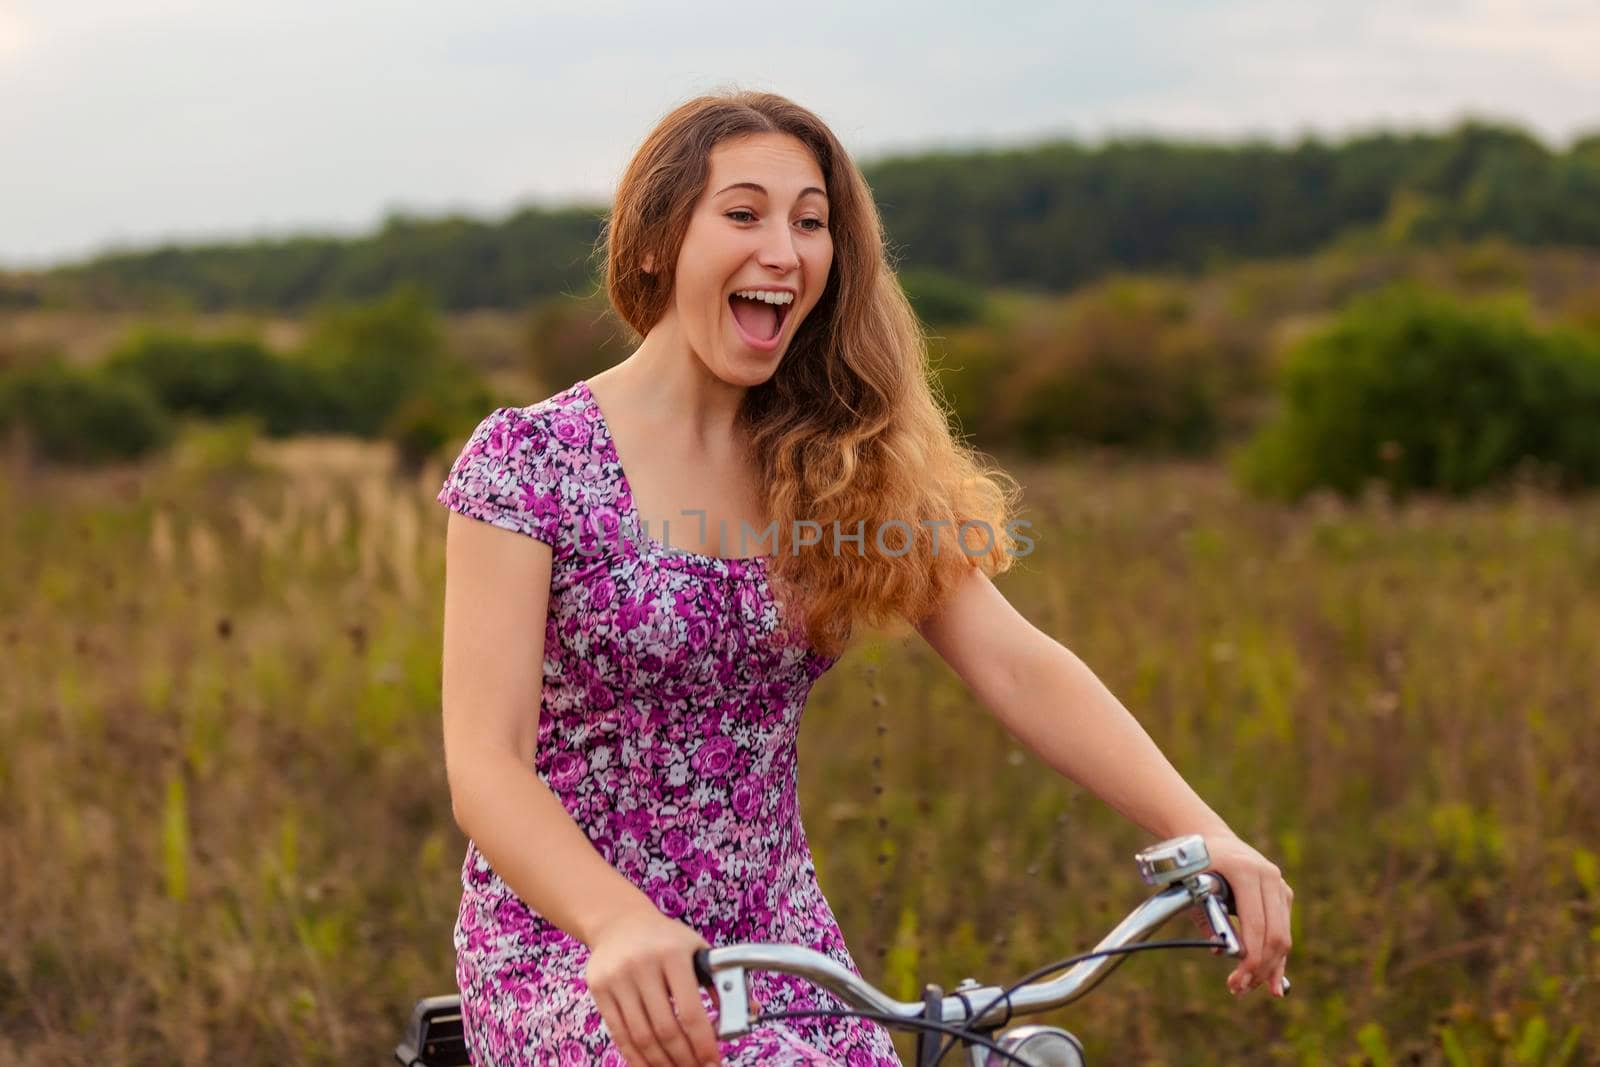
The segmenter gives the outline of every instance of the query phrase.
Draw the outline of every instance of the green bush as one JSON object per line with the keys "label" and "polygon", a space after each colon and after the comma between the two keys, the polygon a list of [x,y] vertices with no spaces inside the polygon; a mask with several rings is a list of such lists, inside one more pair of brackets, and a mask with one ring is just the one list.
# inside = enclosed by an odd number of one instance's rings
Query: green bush
{"label": "green bush", "polygon": [[448,445],[459,447],[485,413],[496,405],[491,391],[476,378],[465,373],[452,384],[441,382],[439,388],[412,396],[386,421],[382,435],[395,446],[398,461],[403,469],[414,472]]}
{"label": "green bush", "polygon": [[595,374],[626,358],[632,349],[632,331],[614,313],[604,294],[583,297],[561,296],[540,301],[527,313],[524,336],[528,370],[542,387],[552,391]]}
{"label": "green bush", "polygon": [[1535,425],[1531,442],[1537,455],[1549,456],[1549,465],[1555,468],[1562,483],[1569,488],[1600,486],[1600,336],[1571,326],[1554,329],[1545,338],[1549,367],[1544,377],[1547,418]]}
{"label": "green bush", "polygon": [[953,329],[929,340],[929,355],[941,392],[953,415],[959,431],[980,441],[992,443],[1001,440],[1004,430],[995,400],[996,393],[1013,369],[1014,346],[1006,344],[1000,333],[990,328],[967,326]]}
{"label": "green bush", "polygon": [[199,338],[158,329],[143,329],[125,340],[104,365],[108,377],[142,389],[173,413],[258,427],[275,437],[300,432],[346,433],[392,440],[400,450],[402,461],[414,465],[473,425],[493,399],[477,373],[446,350],[442,329],[427,293],[410,285],[394,288],[387,297],[370,303],[324,306],[315,317],[305,345],[297,352],[280,356],[252,337]]}
{"label": "green bush", "polygon": [[303,352],[304,365],[319,376],[325,388],[326,406],[317,416],[315,429],[378,437],[391,418],[411,398],[437,387],[439,382],[461,372],[459,366],[446,357],[443,333],[431,298],[422,289],[410,284],[395,287],[387,296],[372,302],[322,307],[317,314]]}
{"label": "green bush", "polygon": [[0,436],[20,434],[37,457],[54,462],[85,465],[139,458],[168,444],[176,432],[170,416],[147,390],[131,381],[68,367],[57,359],[10,374],[0,380]]}
{"label": "green bush", "polygon": [[1017,348],[1011,363],[1017,369],[994,394],[999,431],[1036,455],[1046,453],[1065,443],[1087,443],[1175,454],[1200,454],[1212,449],[1224,433],[1224,403],[1237,370],[1238,353],[1223,350],[1234,342],[1198,314],[1181,288],[1164,283],[1129,279],[1095,287],[1060,307],[1046,307],[1020,326],[1011,342]]}
{"label": "green bush", "polygon": [[160,329],[144,329],[133,334],[111,354],[105,366],[106,373],[143,385],[168,411],[217,419],[246,415],[258,416],[269,435],[284,436],[312,425],[327,404],[321,379],[303,364],[279,357],[254,338],[242,335],[207,340]]}
{"label": "green bush", "polygon": [[1280,413],[1238,456],[1235,469],[1246,485],[1263,494],[1294,499],[1319,486],[1353,496],[1375,481],[1400,497],[1413,490],[1436,490],[1458,495],[1505,478],[1521,467],[1540,468],[1570,486],[1599,480],[1600,345],[1571,330],[1541,332],[1531,325],[1520,305],[1505,302],[1470,304],[1403,282],[1353,302],[1330,326],[1303,339],[1285,358]]}
{"label": "green bush", "polygon": [[961,280],[939,272],[925,269],[904,272],[899,275],[900,284],[918,316],[926,324],[940,326],[964,325],[979,321],[983,316],[986,305],[984,290],[979,284]]}

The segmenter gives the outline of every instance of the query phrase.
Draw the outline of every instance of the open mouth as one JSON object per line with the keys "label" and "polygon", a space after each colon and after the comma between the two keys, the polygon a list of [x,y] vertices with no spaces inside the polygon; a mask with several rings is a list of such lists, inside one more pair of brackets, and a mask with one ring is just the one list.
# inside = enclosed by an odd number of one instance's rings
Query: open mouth
{"label": "open mouth", "polygon": [[739,329],[749,340],[763,347],[769,346],[778,339],[792,303],[778,304],[731,294],[728,299],[733,318]]}

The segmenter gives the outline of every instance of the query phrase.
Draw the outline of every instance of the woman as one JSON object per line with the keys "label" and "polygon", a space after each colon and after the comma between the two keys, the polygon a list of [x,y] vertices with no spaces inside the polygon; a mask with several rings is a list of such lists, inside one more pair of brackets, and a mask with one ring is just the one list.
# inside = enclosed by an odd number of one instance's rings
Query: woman
{"label": "woman", "polygon": [[[438,497],[449,508],[443,698],[447,767],[455,819],[469,838],[455,939],[466,1036],[477,1063],[651,1065],[835,1063],[858,1067],[899,1063],[885,1029],[862,1018],[798,1017],[719,1045],[712,1027],[717,1005],[692,976],[693,949],[742,941],[807,944],[856,969],[818,881],[796,804],[795,736],[810,685],[839,658],[856,622],[911,621],[998,718],[1045,759],[1157,836],[1199,831],[1236,894],[1247,955],[1228,981],[1235,992],[1282,979],[1291,893],[1275,867],[1240,839],[1189,789],[1133,719],[1072,653],[1020,618],[990,582],[1012,560],[1015,484],[953,440],[930,384],[920,330],[887,262],[878,216],[863,178],[829,129],[812,113],[777,95],[743,92],[694,98],[665,116],[627,166],[604,235],[609,299],[642,340],[627,361],[527,407],[497,409],[473,432]],[[801,980],[758,972],[751,991],[766,1011],[840,1006]]]}

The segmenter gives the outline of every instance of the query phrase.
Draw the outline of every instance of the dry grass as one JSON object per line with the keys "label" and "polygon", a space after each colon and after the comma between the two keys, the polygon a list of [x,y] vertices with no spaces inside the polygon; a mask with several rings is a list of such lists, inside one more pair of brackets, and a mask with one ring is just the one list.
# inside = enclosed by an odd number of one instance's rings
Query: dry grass
{"label": "dry grass", "polygon": [[[98,364],[135,329],[158,326],[202,338],[241,333],[258,335],[271,350],[282,352],[295,349],[305,340],[309,323],[304,316],[246,314],[242,312],[192,313],[162,313],[147,309],[123,312],[62,309],[0,309],[0,370],[12,359],[57,352],[75,366],[86,367]],[[526,359],[526,316],[517,311],[477,310],[440,316],[448,349],[460,354],[485,374],[520,374]]]}
{"label": "dry grass", "polygon": [[70,364],[84,368],[98,364],[133,331],[143,327],[159,327],[203,337],[242,333],[259,335],[268,346],[281,351],[294,347],[304,339],[305,321],[281,316],[265,316],[240,313],[161,313],[148,310],[110,312],[97,310],[45,309],[0,311],[0,370],[9,359],[51,353],[59,354]]}
{"label": "dry grass", "polygon": [[[1466,503],[1260,505],[1239,497],[1212,467],[1083,463],[1016,471],[1027,487],[1039,548],[1001,583],[1024,613],[1090,663],[1222,814],[1283,865],[1298,897],[1293,997],[1231,999],[1222,984],[1229,965],[1203,954],[1135,957],[1077,1009],[1061,1013],[1099,1063],[1501,1062],[1593,1062],[1599,1052],[1600,893],[1596,633],[1600,633],[1600,503],[1518,491]],[[451,943],[463,841],[450,818],[437,726],[443,511],[430,500],[442,471],[401,483],[381,465],[310,451],[291,462],[207,478],[155,468],[0,482],[0,910],[12,935],[0,943],[0,1062],[32,1065],[384,1063],[414,998],[452,988]],[[824,885],[867,975],[909,995],[915,981],[999,980],[1089,944],[1145,894],[1129,860],[1144,835],[1017,747],[923,646],[886,634],[854,650],[814,691],[801,744],[802,802]]]}

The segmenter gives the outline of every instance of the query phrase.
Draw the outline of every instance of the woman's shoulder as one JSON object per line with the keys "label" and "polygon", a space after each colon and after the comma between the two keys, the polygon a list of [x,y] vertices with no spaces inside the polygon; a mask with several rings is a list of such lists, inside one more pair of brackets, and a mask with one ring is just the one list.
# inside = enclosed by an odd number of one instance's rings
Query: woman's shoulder
{"label": "woman's shoulder", "polygon": [[483,418],[479,425],[479,430],[502,431],[523,438],[553,437],[555,439],[538,441],[548,450],[580,446],[583,442],[570,430],[573,422],[588,424],[583,383],[579,381],[542,399],[520,406],[504,406],[496,408]]}
{"label": "woman's shoulder", "polygon": [[592,460],[594,428],[582,381],[526,406],[499,406],[483,418],[469,436],[448,475],[437,499],[452,509],[554,543],[573,477],[582,480],[582,472]]}
{"label": "woman's shoulder", "polygon": [[536,467],[577,467],[591,460],[600,443],[596,425],[599,412],[589,402],[584,384],[581,380],[555,393],[523,406],[504,406],[496,408],[483,418],[468,439],[466,452],[473,449],[520,464],[530,464]]}

